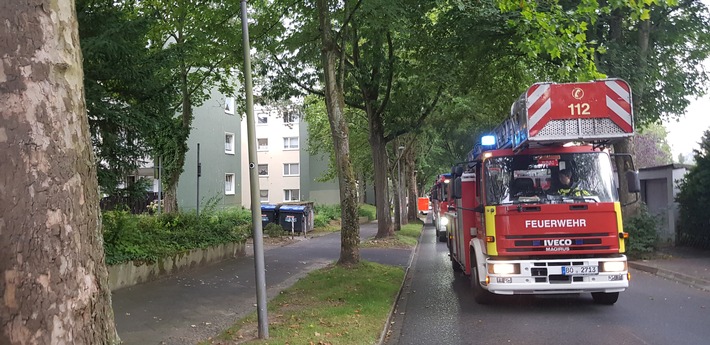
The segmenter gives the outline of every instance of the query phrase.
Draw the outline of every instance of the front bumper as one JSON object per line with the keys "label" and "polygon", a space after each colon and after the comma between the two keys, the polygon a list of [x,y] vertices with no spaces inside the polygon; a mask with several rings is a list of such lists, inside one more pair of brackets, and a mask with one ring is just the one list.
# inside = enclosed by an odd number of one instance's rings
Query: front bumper
{"label": "front bumper", "polygon": [[[493,293],[506,295],[521,294],[563,294],[593,292],[603,292],[608,293],[624,291],[629,285],[628,265],[623,271],[607,272],[601,272],[603,262],[613,261],[626,263],[626,256],[610,258],[589,258],[541,260],[486,260],[487,284],[483,284],[484,288]],[[571,266],[598,266],[600,273],[591,275],[564,275],[561,268]],[[519,273],[505,274],[496,274],[489,271],[489,265],[494,263],[506,263],[519,265]]]}

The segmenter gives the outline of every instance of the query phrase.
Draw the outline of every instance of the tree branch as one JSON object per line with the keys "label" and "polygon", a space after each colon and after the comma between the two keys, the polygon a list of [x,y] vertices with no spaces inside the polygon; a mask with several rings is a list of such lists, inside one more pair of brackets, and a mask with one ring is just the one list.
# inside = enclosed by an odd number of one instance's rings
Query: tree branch
{"label": "tree branch", "polygon": [[388,64],[389,69],[387,77],[387,88],[385,94],[385,96],[376,112],[379,114],[382,114],[390,98],[392,88],[394,71],[394,63],[393,44],[391,35],[389,31],[388,31],[386,36],[388,45]]}

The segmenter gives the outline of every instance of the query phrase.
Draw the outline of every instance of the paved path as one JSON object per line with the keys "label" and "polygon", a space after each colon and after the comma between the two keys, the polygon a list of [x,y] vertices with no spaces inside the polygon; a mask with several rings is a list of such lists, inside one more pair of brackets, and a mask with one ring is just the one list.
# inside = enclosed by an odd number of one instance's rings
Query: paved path
{"label": "paved path", "polygon": [[[119,335],[125,344],[193,344],[218,334],[237,320],[256,310],[256,289],[253,256],[235,259],[181,273],[164,279],[119,290],[113,293],[113,306]],[[287,246],[265,249],[265,260],[267,284],[267,298],[270,299],[280,291],[290,286],[311,271],[328,265],[338,259],[340,250],[340,232],[319,237],[311,238]],[[405,267],[410,263],[411,249],[394,249],[362,248],[360,259]],[[376,223],[361,224],[361,240],[373,237],[376,233]],[[253,255],[253,249],[247,247],[247,252]]]}

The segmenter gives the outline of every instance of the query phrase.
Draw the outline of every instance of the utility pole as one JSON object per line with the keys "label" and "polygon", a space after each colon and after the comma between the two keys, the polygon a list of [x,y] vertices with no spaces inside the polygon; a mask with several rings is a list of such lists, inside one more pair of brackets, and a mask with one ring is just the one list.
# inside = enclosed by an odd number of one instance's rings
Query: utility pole
{"label": "utility pole", "polygon": [[259,192],[259,176],[256,167],[258,166],[255,133],[255,125],[253,107],[253,98],[250,51],[248,28],[247,7],[246,0],[241,0],[241,15],[243,35],[245,91],[246,95],[246,110],[249,166],[252,224],[253,230],[254,253],[257,300],[258,334],[260,339],[269,339],[266,293],[265,269],[263,245],[263,232],[261,218],[261,214]]}

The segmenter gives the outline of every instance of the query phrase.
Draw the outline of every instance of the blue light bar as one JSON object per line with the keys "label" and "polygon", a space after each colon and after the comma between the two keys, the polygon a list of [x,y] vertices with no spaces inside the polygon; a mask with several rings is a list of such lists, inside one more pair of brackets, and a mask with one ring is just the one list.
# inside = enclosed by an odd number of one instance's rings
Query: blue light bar
{"label": "blue light bar", "polygon": [[494,146],[496,142],[495,140],[495,136],[491,135],[486,135],[481,138],[481,145],[486,146]]}

